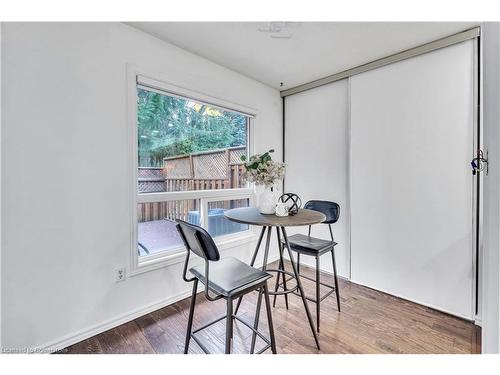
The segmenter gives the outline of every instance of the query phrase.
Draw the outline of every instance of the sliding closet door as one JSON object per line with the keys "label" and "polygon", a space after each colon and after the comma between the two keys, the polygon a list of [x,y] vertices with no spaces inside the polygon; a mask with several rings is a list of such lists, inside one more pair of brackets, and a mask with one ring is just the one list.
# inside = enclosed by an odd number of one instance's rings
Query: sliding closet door
{"label": "sliding closet door", "polygon": [[469,319],[473,318],[473,179],[469,163],[473,154],[473,41],[469,41],[358,75],[351,78],[351,181],[352,281],[359,283]]}
{"label": "sliding closet door", "polygon": [[[287,166],[285,181],[285,188],[287,192],[294,192],[300,196],[303,203],[311,199],[331,200],[339,203],[341,210],[340,220],[333,227],[335,239],[339,244],[336,251],[336,262],[340,275],[349,277],[349,250],[347,225],[348,221],[347,198],[347,136],[348,107],[347,100],[347,81],[345,80],[286,97],[285,102],[285,118],[286,122],[285,143],[285,159]],[[331,238],[326,225],[318,225],[313,228],[313,235],[327,239]],[[320,267],[327,270],[332,271],[331,258],[324,256]],[[290,233],[300,231],[307,234],[307,228],[289,228]],[[314,258],[303,256],[301,262],[314,264]]]}

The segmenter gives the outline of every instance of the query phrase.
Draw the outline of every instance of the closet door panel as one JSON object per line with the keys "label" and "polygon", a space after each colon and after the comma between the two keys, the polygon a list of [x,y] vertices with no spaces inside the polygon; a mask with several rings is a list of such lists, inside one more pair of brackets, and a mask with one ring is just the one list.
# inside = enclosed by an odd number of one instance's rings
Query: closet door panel
{"label": "closet door panel", "polygon": [[[299,195],[304,203],[308,200],[313,199],[330,200],[339,203],[341,210],[340,219],[333,227],[335,239],[339,244],[336,249],[336,261],[339,274],[345,277],[349,277],[349,238],[348,234],[347,175],[348,165],[347,161],[348,151],[347,126],[348,118],[348,87],[347,80],[343,80],[287,97],[285,101],[285,119],[286,123],[285,156],[287,167],[285,181],[285,188],[287,192],[293,192]],[[328,239],[330,235],[326,225],[315,225],[311,234],[318,237]],[[332,271],[331,257],[323,256],[321,265],[324,270]],[[314,265],[314,258],[303,256],[300,261]],[[307,233],[307,228],[290,229],[290,233],[298,232]]]}
{"label": "closet door panel", "polygon": [[470,163],[473,153],[473,41],[468,41],[352,77],[350,90],[351,106],[351,259],[352,281],[469,319],[473,318],[473,180]]}

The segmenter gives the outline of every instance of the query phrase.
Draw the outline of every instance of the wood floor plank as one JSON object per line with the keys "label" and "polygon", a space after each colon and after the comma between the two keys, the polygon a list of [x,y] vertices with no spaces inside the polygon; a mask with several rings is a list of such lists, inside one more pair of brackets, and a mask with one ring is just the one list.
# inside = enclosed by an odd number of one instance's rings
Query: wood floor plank
{"label": "wood floor plank", "polygon": [[[337,353],[481,353],[481,328],[459,318],[341,279],[340,286],[342,312],[338,312],[334,293],[321,303],[321,322],[319,336],[321,351],[317,351],[300,297],[289,295],[289,310],[285,308],[284,296],[279,296],[272,313],[278,353],[296,354]],[[63,353],[183,353],[190,299],[188,298],[66,348]],[[197,297],[193,327],[195,329],[225,314],[226,301],[209,302],[201,292]],[[224,353],[225,319],[196,334],[211,352]],[[233,338],[233,353],[249,353],[252,331],[235,320]],[[243,299],[238,316],[253,324],[258,293],[252,293]],[[263,303],[260,315],[259,329],[268,336],[265,307]],[[305,294],[314,298],[314,282],[304,281]],[[188,353],[204,353],[192,339]],[[314,271],[306,267],[301,267],[301,272],[314,278]],[[322,281],[330,282],[331,274],[322,273]],[[258,337],[256,351],[266,344]],[[315,321],[315,305],[309,302],[311,312]],[[274,290],[274,278],[269,281],[270,290]]]}
{"label": "wood floor plank", "polygon": [[131,321],[94,337],[98,339],[100,344],[103,349],[103,353],[133,354],[135,353],[139,354],[146,353],[155,353],[155,351],[139,329],[135,321]]}
{"label": "wood floor plank", "polygon": [[61,354],[77,354],[81,353],[96,354],[101,354],[104,352],[102,348],[98,338],[96,336],[82,341],[70,347],[66,348],[59,352]]}

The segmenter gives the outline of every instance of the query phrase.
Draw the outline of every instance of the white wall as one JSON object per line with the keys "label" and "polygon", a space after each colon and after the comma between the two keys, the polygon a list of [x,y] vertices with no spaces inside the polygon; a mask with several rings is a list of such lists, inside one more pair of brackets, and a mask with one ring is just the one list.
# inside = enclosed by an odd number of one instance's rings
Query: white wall
{"label": "white wall", "polygon": [[[1,275],[2,257],[2,215],[0,215],[0,349],[2,346],[2,323],[1,319],[2,303],[2,279]],[[0,90],[0,214],[2,211],[2,188],[1,184],[2,158],[1,159],[2,151],[2,111],[1,88]],[[0,21],[0,89],[2,86],[2,34],[2,24]]]}
{"label": "white wall", "polygon": [[482,95],[484,147],[488,150],[489,174],[483,178],[484,184],[484,198],[482,271],[482,353],[499,353],[500,331],[500,311],[499,307],[500,293],[500,284],[499,273],[500,267],[499,250],[500,246],[499,242],[500,216],[499,202],[500,190],[499,157],[500,135],[499,131],[500,115],[500,23],[482,23],[482,81],[483,95]]}
{"label": "white wall", "polygon": [[[340,217],[338,222],[332,225],[335,240],[338,244],[335,250],[337,268],[339,275],[348,278],[350,277],[350,250],[348,225],[349,221],[349,210],[347,193],[348,189],[348,83],[347,79],[286,97],[285,106],[286,134],[285,159],[287,166],[287,170],[285,178],[285,190],[300,195],[303,204],[312,199],[336,201],[340,206]],[[322,238],[331,239],[327,225],[315,225],[312,230],[312,235]],[[330,255],[321,256],[320,268],[326,271],[332,272],[332,263]],[[315,267],[315,257],[301,256],[301,262]],[[298,232],[307,233],[307,227],[289,229],[290,234]]]}
{"label": "white wall", "polygon": [[[128,179],[130,166],[127,162],[127,115],[126,64],[131,63],[170,78],[171,83],[258,109],[255,133],[255,152],[273,148],[281,155],[281,102],[278,91],[124,25],[116,23],[3,23],[2,28],[2,108],[3,135],[2,142],[2,299],[3,347],[26,347],[70,344],[178,298],[191,290],[181,279],[181,264],[134,276],[121,283],[114,283],[114,269],[128,264],[130,243]],[[254,243],[224,253],[249,259]]]}

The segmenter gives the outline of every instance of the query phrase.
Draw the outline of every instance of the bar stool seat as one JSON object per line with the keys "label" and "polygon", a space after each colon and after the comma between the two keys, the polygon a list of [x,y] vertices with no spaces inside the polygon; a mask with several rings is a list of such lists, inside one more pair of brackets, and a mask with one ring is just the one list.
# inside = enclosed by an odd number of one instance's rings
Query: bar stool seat
{"label": "bar stool seat", "polygon": [[[256,284],[261,284],[272,276],[267,273],[252,267],[237,259],[232,257],[228,257],[215,262],[210,262],[210,273],[208,286],[214,293],[222,295],[225,297],[233,296],[237,294],[244,293],[249,289],[254,290]],[[192,268],[189,271],[205,285],[206,279],[204,275],[204,266],[200,265]]]}
{"label": "bar stool seat", "polygon": [[292,250],[306,254],[315,255],[321,255],[332,250],[332,248],[338,244],[332,241],[320,239],[302,234],[296,234],[289,237],[289,242]]}

